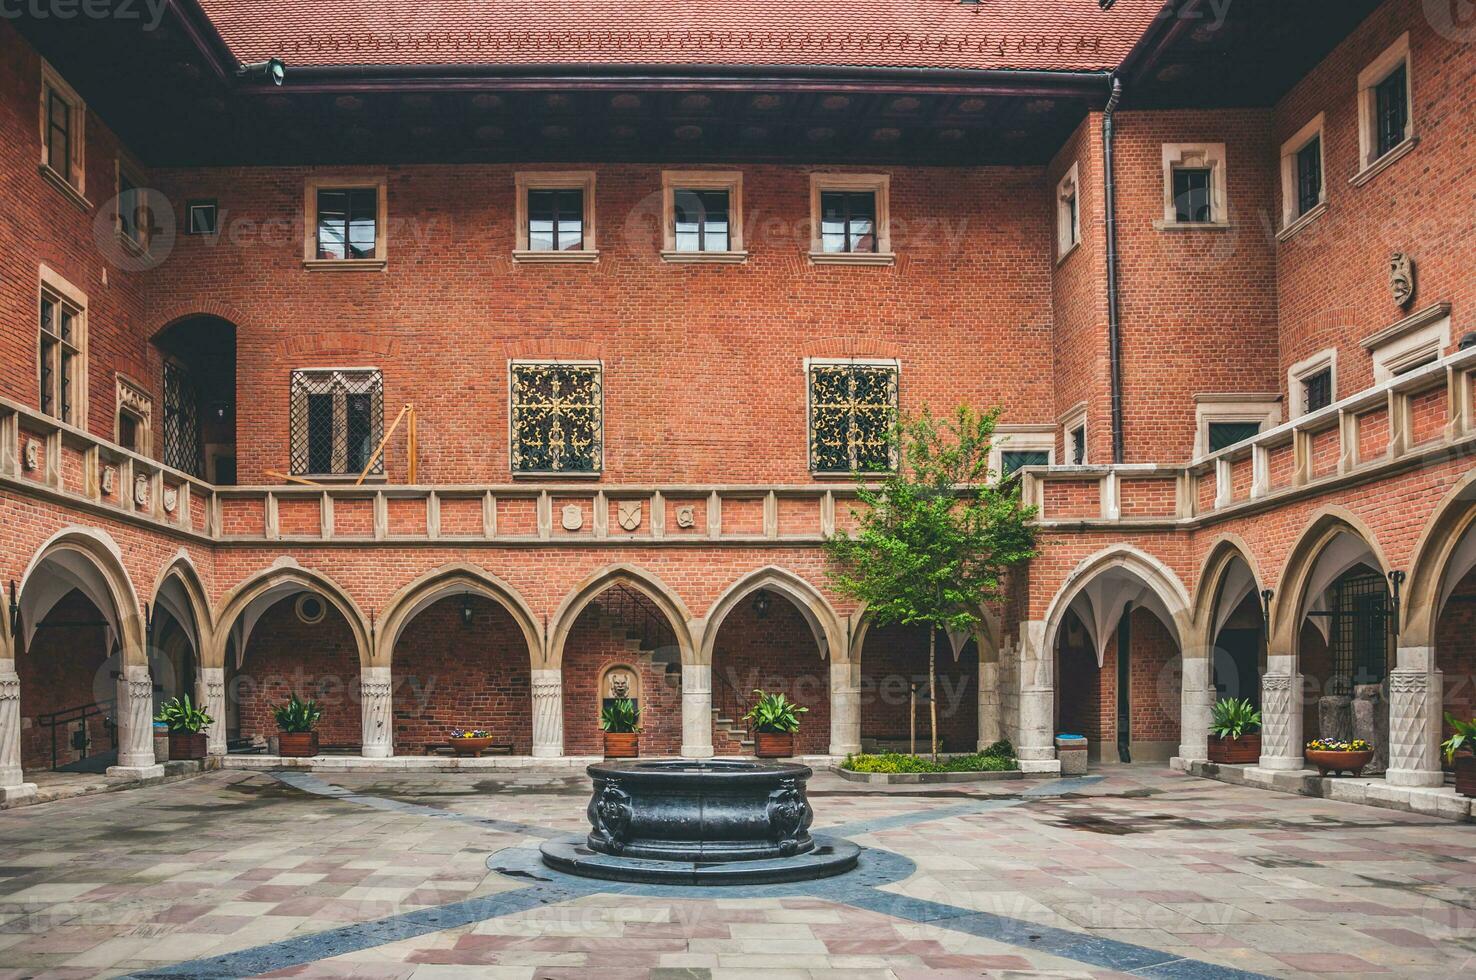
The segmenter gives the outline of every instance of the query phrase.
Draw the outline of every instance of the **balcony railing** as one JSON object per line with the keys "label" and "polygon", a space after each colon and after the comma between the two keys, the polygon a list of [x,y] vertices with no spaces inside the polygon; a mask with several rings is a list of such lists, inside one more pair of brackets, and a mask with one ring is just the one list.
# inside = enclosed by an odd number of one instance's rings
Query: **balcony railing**
{"label": "balcony railing", "polygon": [[1470,449],[1476,439],[1472,405],[1476,403],[1476,349],[1468,349],[1360,392],[1191,463],[1177,466],[1142,465],[1032,467],[1022,470],[1025,501],[1041,508],[1040,521],[1047,526],[1093,523],[1164,525],[1240,514],[1326,489],[1343,481],[1364,480]]}
{"label": "balcony railing", "polygon": [[[517,484],[494,486],[324,486],[217,487],[10,401],[0,398],[0,486],[206,542],[479,542],[503,544],[816,544],[847,524],[855,487],[814,486]],[[1246,512],[1352,480],[1364,480],[1453,454],[1476,444],[1476,354],[1473,348],[1408,373],[1187,465],[1060,466],[1022,469],[1025,500],[1040,507],[1044,526],[1118,524],[1142,527],[1170,526]]]}

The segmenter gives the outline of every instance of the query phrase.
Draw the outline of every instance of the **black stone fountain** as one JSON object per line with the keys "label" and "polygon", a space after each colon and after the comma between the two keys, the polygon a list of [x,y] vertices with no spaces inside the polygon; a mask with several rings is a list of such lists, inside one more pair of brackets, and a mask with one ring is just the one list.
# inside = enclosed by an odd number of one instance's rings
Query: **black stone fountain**
{"label": "black stone fountain", "polygon": [[749,884],[808,880],[842,873],[856,867],[861,848],[847,840],[809,833],[813,815],[805,789],[813,770],[803,765],[759,763],[734,760],[671,760],[589,765],[594,791],[586,812],[592,828],[587,836],[573,835],[548,841],[541,848],[543,861],[551,868],[583,876],[623,881],[677,884]]}

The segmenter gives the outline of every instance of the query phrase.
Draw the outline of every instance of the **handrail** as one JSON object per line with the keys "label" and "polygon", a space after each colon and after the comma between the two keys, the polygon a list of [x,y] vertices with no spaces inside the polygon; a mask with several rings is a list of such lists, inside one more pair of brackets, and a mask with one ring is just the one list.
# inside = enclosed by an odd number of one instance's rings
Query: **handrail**
{"label": "handrail", "polygon": [[[86,721],[92,717],[108,714],[116,705],[116,698],[100,701],[96,701],[37,716],[35,722],[38,727],[49,727],[52,757],[52,770],[59,769],[58,747],[56,740],[57,728],[79,722],[83,723],[82,731],[86,730]],[[114,749],[118,746],[117,726],[110,717],[104,722]]]}

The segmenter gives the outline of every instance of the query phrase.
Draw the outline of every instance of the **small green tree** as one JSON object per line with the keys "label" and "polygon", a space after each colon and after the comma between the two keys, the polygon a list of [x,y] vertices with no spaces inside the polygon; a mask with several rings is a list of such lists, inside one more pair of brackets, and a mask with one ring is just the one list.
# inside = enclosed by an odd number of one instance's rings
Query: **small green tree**
{"label": "small green tree", "polygon": [[929,628],[929,681],[932,757],[937,758],[936,642],[938,632],[962,633],[974,630],[984,605],[1001,597],[1001,584],[1008,569],[1035,556],[1034,509],[1022,507],[1018,480],[993,480],[988,460],[1000,409],[982,413],[961,404],[950,419],[934,418],[926,408],[916,417],[902,419],[893,431],[901,462],[877,487],[867,485],[867,473],[861,473],[854,535],[839,529],[827,544],[835,588],[865,604],[878,626],[922,624]]}

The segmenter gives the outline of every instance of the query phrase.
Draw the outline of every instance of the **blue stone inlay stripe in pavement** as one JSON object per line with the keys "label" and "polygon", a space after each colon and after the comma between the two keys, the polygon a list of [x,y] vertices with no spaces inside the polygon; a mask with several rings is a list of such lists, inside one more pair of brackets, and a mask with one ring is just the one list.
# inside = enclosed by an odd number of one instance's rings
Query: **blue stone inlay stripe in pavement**
{"label": "blue stone inlay stripe in pavement", "polygon": [[928,822],[1012,807],[1020,805],[1023,801],[1015,798],[999,798],[995,799],[984,799],[943,806],[935,806],[906,813],[850,822],[834,826],[816,827],[832,836],[849,837],[902,828]]}
{"label": "blue stone inlay stripe in pavement", "polygon": [[327,782],[309,773],[279,770],[267,770],[263,774],[302,791],[376,809],[472,824],[503,832],[547,839],[551,839],[567,832],[518,822],[471,815],[408,802],[361,794]]}

